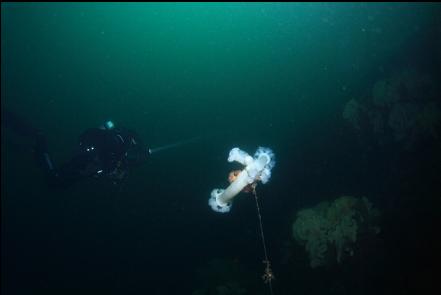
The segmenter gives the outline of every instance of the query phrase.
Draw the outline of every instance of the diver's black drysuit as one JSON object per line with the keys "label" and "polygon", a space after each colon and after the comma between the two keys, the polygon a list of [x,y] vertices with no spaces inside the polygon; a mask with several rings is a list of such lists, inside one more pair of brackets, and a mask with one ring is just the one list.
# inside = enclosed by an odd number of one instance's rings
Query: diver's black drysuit
{"label": "diver's black drysuit", "polygon": [[79,142],[73,157],[67,162],[58,168],[54,165],[47,148],[46,138],[41,131],[33,127],[22,119],[7,110],[2,109],[2,125],[9,127],[22,135],[34,137],[36,141],[34,149],[35,155],[38,163],[45,173],[47,177],[48,182],[51,187],[67,187],[83,179],[91,177],[106,177],[115,181],[119,181],[125,178],[128,172],[128,168],[134,165],[139,164],[146,160],[149,155],[149,150],[143,143],[134,131],[122,128],[115,128],[109,129],[103,128],[91,128],[82,133],[79,138]]}

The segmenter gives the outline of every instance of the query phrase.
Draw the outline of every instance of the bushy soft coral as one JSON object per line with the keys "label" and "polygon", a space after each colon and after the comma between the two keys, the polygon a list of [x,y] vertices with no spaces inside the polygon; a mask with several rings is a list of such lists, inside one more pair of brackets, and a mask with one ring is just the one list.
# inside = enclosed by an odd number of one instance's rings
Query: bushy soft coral
{"label": "bushy soft coral", "polygon": [[297,213],[297,218],[293,225],[293,235],[295,240],[299,243],[304,246],[309,255],[310,261],[310,266],[313,268],[327,263],[332,255],[336,255],[336,261],[340,264],[345,253],[353,254],[353,246],[357,241],[357,237],[361,228],[373,229],[374,234],[378,232],[378,228],[373,226],[373,222],[378,215],[378,211],[372,207],[371,203],[365,198],[357,198],[346,196],[342,196],[331,203],[323,202],[312,208],[302,210]]}
{"label": "bushy soft coral", "polygon": [[344,119],[351,123],[352,127],[353,125],[355,129],[360,129],[361,127],[360,123],[361,117],[361,113],[363,110],[360,103],[356,100],[352,99],[347,102],[345,106],[342,114]]}
{"label": "bushy soft coral", "polygon": [[412,149],[416,144],[430,141],[439,143],[441,123],[441,106],[438,99],[440,87],[430,76],[419,72],[415,69],[408,68],[392,73],[388,76],[376,82],[373,86],[371,95],[358,100],[352,99],[345,104],[342,116],[349,123],[359,136],[368,136],[373,135],[372,140],[378,144],[389,143],[397,143],[405,149]]}
{"label": "bushy soft coral", "polygon": [[305,245],[305,247],[310,256],[311,267],[315,267],[322,264],[325,258],[324,256],[327,250],[327,238],[328,222],[324,217],[317,213],[317,210],[311,209],[306,209],[298,212],[298,217],[293,226],[293,233],[295,239]]}

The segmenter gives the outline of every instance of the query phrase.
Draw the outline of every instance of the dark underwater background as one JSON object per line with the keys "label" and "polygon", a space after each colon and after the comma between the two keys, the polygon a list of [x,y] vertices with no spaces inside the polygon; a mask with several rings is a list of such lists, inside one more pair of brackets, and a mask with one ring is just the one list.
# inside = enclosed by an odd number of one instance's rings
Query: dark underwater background
{"label": "dark underwater background", "polygon": [[[62,191],[49,188],[33,156],[33,141],[1,125],[1,294],[271,294],[262,279],[264,257],[253,195],[240,193],[228,214],[216,213],[207,205],[211,190],[228,186],[227,175],[236,165],[226,162],[230,148],[239,147],[252,155],[259,146],[271,147],[277,157],[270,181],[257,187],[266,242],[275,278],[272,282],[273,294],[439,294],[441,183],[440,77],[441,73],[441,5],[434,3],[41,3],[1,3],[1,105],[45,132],[53,159],[58,166],[69,159],[80,135],[87,128],[98,126],[109,119],[119,126],[135,129],[152,149],[196,137],[195,141],[155,153],[142,166],[131,169],[127,180],[117,185],[103,179],[90,179]],[[341,196],[366,197],[381,214],[378,233],[364,237],[358,235],[351,254],[338,263],[334,259],[318,267],[311,267],[306,247],[293,238],[293,225],[298,211]]]}

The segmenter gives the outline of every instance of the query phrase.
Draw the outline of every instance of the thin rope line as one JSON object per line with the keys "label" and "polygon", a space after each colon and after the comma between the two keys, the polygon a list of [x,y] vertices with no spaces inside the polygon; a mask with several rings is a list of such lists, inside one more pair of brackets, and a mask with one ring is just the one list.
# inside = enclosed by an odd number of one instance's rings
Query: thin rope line
{"label": "thin rope line", "polygon": [[271,265],[268,256],[268,251],[267,251],[265,239],[263,229],[263,225],[260,211],[260,207],[258,201],[257,194],[254,185],[253,189],[253,193],[256,201],[257,212],[259,221],[261,237],[263,246],[265,259],[262,263],[266,264],[265,271],[264,275],[262,277],[265,283],[268,283],[271,295],[273,294],[272,283],[273,278],[274,280],[274,276],[271,269]]}

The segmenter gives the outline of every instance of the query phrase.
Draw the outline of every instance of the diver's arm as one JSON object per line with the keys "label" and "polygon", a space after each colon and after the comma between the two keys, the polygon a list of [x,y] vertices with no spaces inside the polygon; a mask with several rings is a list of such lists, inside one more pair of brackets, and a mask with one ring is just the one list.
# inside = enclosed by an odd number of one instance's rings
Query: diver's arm
{"label": "diver's arm", "polygon": [[83,180],[92,176],[97,175],[97,171],[100,169],[95,165],[93,163],[87,155],[83,154],[77,154],[71,158],[68,162],[64,163],[57,171],[56,169],[56,175],[52,180],[51,187],[65,188],[69,187]]}
{"label": "diver's arm", "polygon": [[125,138],[126,144],[126,158],[131,164],[130,166],[144,163],[150,156],[150,148],[147,146],[145,144],[138,134],[132,130],[124,130],[123,134]]}
{"label": "diver's arm", "polygon": [[[75,184],[88,177],[88,175],[83,173],[78,164],[82,160],[75,157],[65,163],[58,169],[50,165],[44,165],[42,168],[44,169],[46,180],[48,184],[51,188],[67,188]],[[46,157],[45,155],[45,160],[50,159],[48,153]]]}
{"label": "diver's arm", "polygon": [[47,149],[46,140],[44,136],[40,134],[37,139],[37,142],[34,150],[38,165],[44,172],[48,185],[53,188],[67,188],[84,179],[90,176],[85,171],[91,160],[84,154],[78,153],[68,161],[58,168],[55,165],[50,154]]}

